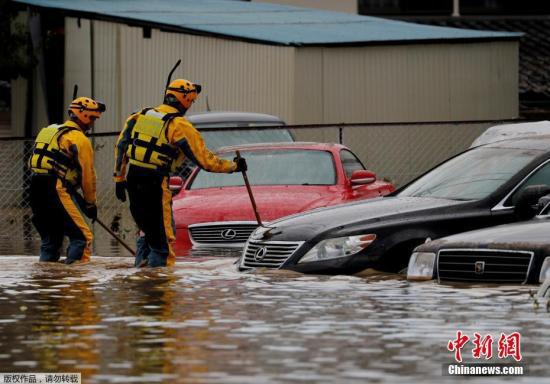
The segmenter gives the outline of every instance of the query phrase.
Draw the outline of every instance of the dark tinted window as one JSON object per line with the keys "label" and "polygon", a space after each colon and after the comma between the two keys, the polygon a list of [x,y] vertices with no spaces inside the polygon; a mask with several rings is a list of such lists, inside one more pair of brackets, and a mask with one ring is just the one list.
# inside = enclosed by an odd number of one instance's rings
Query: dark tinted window
{"label": "dark tinted window", "polygon": [[506,206],[514,206],[516,203],[520,193],[527,187],[533,185],[550,185],[550,163],[547,163],[540,168],[531,175],[513,194],[504,204]]}
{"label": "dark tinted window", "polygon": [[364,170],[365,168],[356,156],[351,152],[347,150],[342,150],[340,154],[343,168],[347,178],[350,179],[353,172],[357,170]]}

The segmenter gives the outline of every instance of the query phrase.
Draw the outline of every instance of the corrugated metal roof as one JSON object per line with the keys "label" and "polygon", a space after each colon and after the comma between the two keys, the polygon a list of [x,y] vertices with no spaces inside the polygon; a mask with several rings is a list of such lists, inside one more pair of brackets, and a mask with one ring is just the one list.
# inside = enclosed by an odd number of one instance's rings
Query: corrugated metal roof
{"label": "corrugated metal roof", "polygon": [[429,26],[365,16],[280,5],[242,1],[213,0],[37,0],[15,0],[15,2],[39,7],[50,8],[81,14],[85,17],[104,19],[122,19],[128,22],[142,23],[194,33],[215,35],[244,40],[294,46],[309,45],[360,45],[394,43],[481,40],[518,39],[522,34],[469,30]]}

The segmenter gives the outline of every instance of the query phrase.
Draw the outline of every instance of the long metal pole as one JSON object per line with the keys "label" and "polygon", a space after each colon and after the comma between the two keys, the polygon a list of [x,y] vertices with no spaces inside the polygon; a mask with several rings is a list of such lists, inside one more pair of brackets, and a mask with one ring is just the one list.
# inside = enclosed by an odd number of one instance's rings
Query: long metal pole
{"label": "long metal pole", "polygon": [[96,218],[96,222],[101,226],[114,238],[125,248],[134,256],[136,255],[136,251],[135,251],[125,242],[118,236],[109,228],[98,218]]}
{"label": "long metal pole", "polygon": [[[107,226],[98,218],[94,220],[102,227],[115,239],[126,249],[134,256],[136,255],[136,251],[135,251],[123,240]],[[86,204],[86,202],[83,196],[79,193],[73,190],[69,190],[75,199],[77,204],[83,211]]]}
{"label": "long metal pole", "polygon": [[[241,170],[242,173],[246,188],[248,192],[251,202],[255,216],[257,220],[259,226],[263,226],[260,216],[258,212],[256,204],[251,188],[246,172],[247,171]],[[236,154],[237,159],[241,159],[240,151],[238,150],[237,149]]]}

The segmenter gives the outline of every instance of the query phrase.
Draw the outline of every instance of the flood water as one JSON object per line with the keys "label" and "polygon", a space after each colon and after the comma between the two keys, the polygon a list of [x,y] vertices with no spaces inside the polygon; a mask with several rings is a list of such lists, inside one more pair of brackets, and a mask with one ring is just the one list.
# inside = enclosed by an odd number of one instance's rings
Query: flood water
{"label": "flood water", "polygon": [[[0,258],[0,372],[81,372],[84,383],[343,383],[388,382],[402,383],[451,382],[550,382],[550,315],[545,302],[530,296],[537,286],[482,287],[441,286],[431,282],[411,284],[399,276],[368,273],[359,276],[318,276],[266,270],[249,273],[237,272],[233,264],[235,258],[188,258],[178,262],[173,269],[133,269],[129,258],[94,257],[87,265],[39,264],[36,257],[4,257]],[[453,353],[446,350],[448,341],[455,338],[457,329],[473,337],[473,333],[492,334],[496,340],[501,333],[521,332],[522,363],[529,368],[525,377],[467,378],[442,376],[442,365],[453,363]],[[465,347],[463,355],[471,354]]]}

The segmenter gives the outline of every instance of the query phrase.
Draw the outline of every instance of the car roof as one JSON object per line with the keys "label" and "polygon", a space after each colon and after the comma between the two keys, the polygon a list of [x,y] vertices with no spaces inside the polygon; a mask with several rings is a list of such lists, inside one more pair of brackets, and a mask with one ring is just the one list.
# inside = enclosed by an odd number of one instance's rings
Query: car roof
{"label": "car roof", "polygon": [[202,112],[188,115],[187,118],[192,124],[202,124],[239,123],[261,123],[264,125],[285,125],[284,121],[277,117],[272,115],[260,113],[229,111],[210,111],[208,112]]}
{"label": "car roof", "polygon": [[279,142],[277,143],[256,143],[239,145],[229,146],[225,146],[218,149],[218,152],[228,152],[238,150],[248,150],[271,149],[299,149],[322,150],[330,150],[342,148],[348,148],[343,145],[334,143],[306,142]]}
{"label": "car roof", "polygon": [[550,134],[550,121],[539,121],[537,122],[532,122],[508,124],[493,126],[484,131],[481,135],[474,140],[470,147],[478,146],[499,141],[511,139],[515,138],[531,136],[548,135]]}
{"label": "car roof", "polygon": [[545,151],[550,151],[550,134],[548,135],[544,135],[536,136],[534,135],[509,139],[495,142],[481,146],[487,148],[506,148],[527,149]]}

